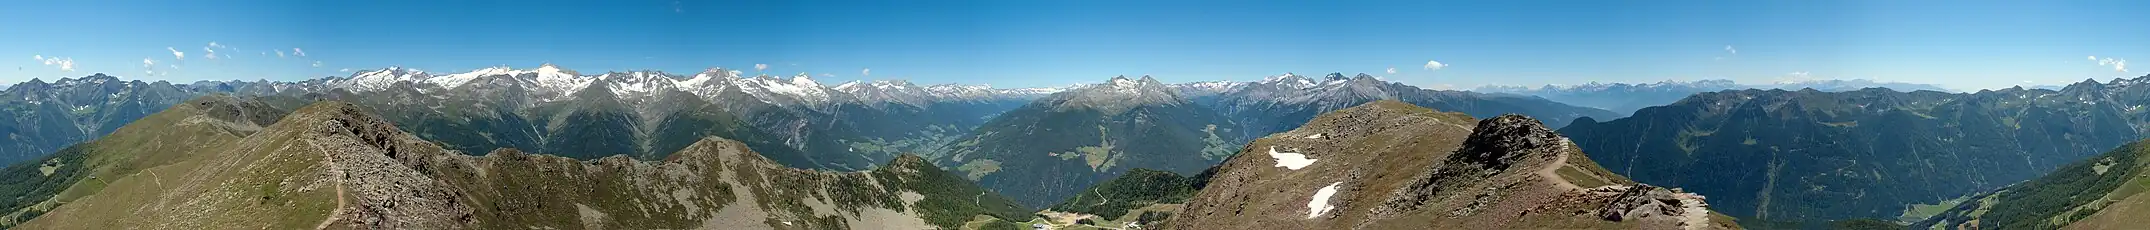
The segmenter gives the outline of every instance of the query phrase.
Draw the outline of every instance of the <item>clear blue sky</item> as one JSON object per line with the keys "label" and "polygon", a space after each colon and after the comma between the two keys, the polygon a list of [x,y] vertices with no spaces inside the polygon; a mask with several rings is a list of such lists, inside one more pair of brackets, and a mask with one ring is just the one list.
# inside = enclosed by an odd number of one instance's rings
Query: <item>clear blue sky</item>
{"label": "clear blue sky", "polygon": [[[1427,87],[1466,87],[1487,84],[1574,84],[1592,81],[1639,82],[1725,78],[1750,82],[1781,81],[1800,71],[1820,80],[1857,78],[1939,84],[1955,88],[1986,88],[2020,84],[2063,84],[2084,79],[2143,75],[2150,67],[2123,73],[2086,57],[2150,60],[2150,3],[2137,1],[1645,1],[1641,4],[1617,4],[1604,1],[1396,2],[1157,3],[1150,1],[648,1],[547,2],[543,1],[27,1],[0,5],[1,34],[0,57],[15,70],[0,71],[0,83],[104,72],[127,78],[190,81],[205,79],[303,79],[397,65],[439,72],[457,72],[503,64],[528,69],[546,61],[584,72],[648,69],[690,74],[712,66],[751,70],[754,64],[770,64],[769,74],[812,73],[826,82],[865,79],[907,79],[921,83],[988,83],[1003,87],[1052,86],[1100,81],[1112,75],[1152,74],[1167,81],[1252,80],[1281,73],[1363,72]],[[72,59],[73,73],[32,57]],[[205,57],[210,41],[221,45],[214,60]],[[1448,65],[1436,71],[1423,68],[1430,59]],[[180,61],[167,47],[186,53]]]}

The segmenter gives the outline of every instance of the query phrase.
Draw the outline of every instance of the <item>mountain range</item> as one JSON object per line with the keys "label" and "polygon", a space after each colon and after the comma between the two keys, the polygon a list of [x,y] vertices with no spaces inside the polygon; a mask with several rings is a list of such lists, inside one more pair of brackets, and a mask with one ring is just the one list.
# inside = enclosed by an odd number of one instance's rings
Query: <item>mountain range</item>
{"label": "mountain range", "polygon": [[16,227],[105,229],[128,227],[175,228],[337,228],[341,229],[542,228],[812,228],[816,229],[899,228],[956,228],[981,215],[1014,220],[1029,218],[1020,206],[913,156],[900,156],[879,168],[858,172],[823,172],[784,167],[734,141],[708,136],[661,161],[643,161],[619,155],[586,161],[501,148],[481,156],[455,152],[396,128],[388,121],[347,102],[321,101],[290,111],[255,99],[211,95],[174,107],[91,143],[75,146],[33,164],[19,164],[1,172],[8,180],[0,187],[13,194],[6,207]]}
{"label": "mountain range", "polygon": [[[1669,104],[1697,93],[1749,89],[1779,89],[1790,90],[1813,89],[1826,92],[1854,91],[1869,88],[1886,88],[1902,92],[1923,91],[1950,92],[1938,85],[1895,82],[1878,82],[1864,79],[1840,80],[1785,81],[1766,84],[1741,84],[1731,80],[1715,79],[1717,80],[1675,81],[1670,80],[1653,83],[1606,83],[1594,82],[1578,85],[1547,85],[1536,87],[1491,85],[1478,87],[1472,90],[1478,92],[1513,94],[1541,97],[1564,103],[1610,110],[1624,116],[1645,107]],[[1602,120],[1618,117],[1597,117]]]}
{"label": "mountain range", "polygon": [[2030,179],[2110,149],[2142,138],[2150,118],[2142,108],[2150,102],[2150,76],[2104,82],[2088,80],[2057,90],[2012,88],[1968,93],[1906,92],[1884,89],[1832,92],[1813,90],[1740,90],[1696,94],[1671,105],[1643,108],[1630,117],[1606,121],[1585,119],[1560,130],[1609,169],[1642,182],[1680,187],[1710,195],[1718,210],[1745,220],[1803,222],[1856,219],[1921,219],[1930,213],[1907,209],[1916,205],[1930,206]]}
{"label": "mountain range", "polygon": [[[740,76],[738,71],[712,69],[687,76],[646,70],[587,74],[546,64],[534,69],[491,68],[443,75],[395,67],[303,81],[205,81],[186,84],[128,81],[102,74],[48,83],[35,80],[0,90],[0,105],[16,117],[1,125],[16,163],[0,171],[1,223],[34,227],[111,218],[87,228],[138,226],[185,228],[228,224],[237,216],[264,217],[255,227],[334,226],[392,228],[472,227],[739,228],[1005,227],[1017,223],[1099,226],[1385,228],[1434,224],[1491,228],[1735,228],[1731,216],[1751,226],[1794,226],[1801,222],[1884,219],[1920,226],[2052,227],[2124,220],[2133,190],[2125,177],[2105,176],[2104,171],[2134,172],[2115,147],[2140,140],[2150,123],[2150,77],[2079,82],[2056,90],[2014,88],[1963,93],[1872,88],[1848,91],[1750,89],[1703,92],[1626,116],[1530,96],[1422,89],[1366,75],[1309,77],[1287,74],[1250,82],[1164,83],[1146,75],[1064,88],[997,89],[980,85],[918,85],[898,80],[822,84],[809,77]],[[186,212],[163,209],[117,210],[146,204],[205,208]]]}
{"label": "mountain range", "polygon": [[[3,93],[29,99],[0,101],[20,105],[18,119],[72,119],[84,125],[62,126],[26,120],[6,125],[14,138],[36,139],[12,150],[16,161],[34,158],[110,132],[95,127],[114,127],[191,97],[216,93],[286,98],[293,103],[317,100],[346,101],[444,149],[473,154],[508,148],[585,160],[617,155],[643,160],[661,160],[710,136],[741,142],[778,163],[789,167],[838,171],[867,171],[904,154],[915,154],[985,184],[989,188],[1018,195],[1027,207],[1041,207],[1136,167],[1190,173],[1223,160],[1242,143],[1265,133],[1287,130],[1317,114],[1375,100],[1393,99],[1484,116],[1519,113],[1561,122],[1587,116],[1610,116],[1611,112],[1567,105],[1535,98],[1422,89],[1363,75],[1347,78],[1335,73],[1318,80],[1289,74],[1255,82],[1160,83],[1153,78],[1122,78],[1067,88],[997,89],[981,85],[918,85],[898,80],[822,84],[809,77],[741,76],[739,71],[712,69],[686,76],[650,70],[587,74],[549,64],[530,69],[491,67],[460,73],[434,73],[399,67],[357,71],[349,76],[292,81],[205,81],[186,84],[123,82],[105,75],[63,80],[65,84],[23,83]],[[138,85],[144,93],[92,92],[85,82]],[[145,111],[92,116],[69,116],[71,111]],[[108,95],[91,100],[55,101],[65,95]],[[1016,193],[1028,189],[1050,191]]]}
{"label": "mountain range", "polygon": [[1490,117],[1505,114],[1520,114],[1543,120],[1555,127],[1564,126],[1576,119],[1587,117],[1611,118],[1619,115],[1605,110],[1574,106],[1532,97],[1443,90],[1433,90],[1387,81],[1364,73],[1349,77],[1339,73],[1331,73],[1317,79],[1288,73],[1252,82],[1203,82],[1176,84],[1175,88],[1189,96],[1190,100],[1220,110],[1222,114],[1247,127],[1247,139],[1289,130],[1319,114],[1381,100],[1396,100],[1442,111],[1462,112],[1477,117]]}

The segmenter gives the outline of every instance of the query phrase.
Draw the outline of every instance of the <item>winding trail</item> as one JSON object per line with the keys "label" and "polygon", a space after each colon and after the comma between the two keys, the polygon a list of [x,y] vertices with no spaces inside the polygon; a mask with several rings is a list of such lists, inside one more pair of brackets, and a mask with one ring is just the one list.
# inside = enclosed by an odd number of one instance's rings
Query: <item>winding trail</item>
{"label": "winding trail", "polygon": [[335,222],[340,220],[339,217],[343,215],[346,210],[347,205],[346,198],[346,192],[343,184],[344,178],[348,178],[347,172],[337,167],[334,160],[335,156],[325,151],[318,151],[322,149],[318,146],[313,146],[309,145],[322,154],[324,158],[322,163],[326,165],[336,176],[337,180],[333,180],[336,198],[336,206],[325,220],[318,224],[314,229],[325,229]]}
{"label": "winding trail", "polygon": [[1553,161],[1535,172],[1541,177],[1553,182],[1559,188],[1563,190],[1578,190],[1583,188],[1566,180],[1557,173],[1558,169],[1568,166],[1567,160],[1574,145],[1563,137],[1561,146]]}

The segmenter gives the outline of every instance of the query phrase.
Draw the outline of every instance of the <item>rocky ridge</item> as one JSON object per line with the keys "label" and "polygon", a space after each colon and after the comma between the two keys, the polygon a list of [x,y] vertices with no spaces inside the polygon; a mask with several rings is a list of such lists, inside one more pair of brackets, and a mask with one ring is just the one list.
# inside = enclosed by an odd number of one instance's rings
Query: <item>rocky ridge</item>
{"label": "rocky ridge", "polygon": [[[1532,118],[1510,115],[1478,121],[1462,114],[1438,112],[1397,101],[1379,101],[1322,115],[1296,130],[1271,135],[1249,144],[1246,150],[1220,166],[1204,188],[1178,214],[1164,224],[1170,229],[1290,228],[1321,229],[1416,229],[1431,225],[1467,229],[1564,228],[1724,229],[1737,227],[1727,218],[1709,213],[1700,196],[1637,184],[1595,166],[1570,142]],[[1281,155],[1301,154],[1313,161],[1302,168],[1284,167]]]}

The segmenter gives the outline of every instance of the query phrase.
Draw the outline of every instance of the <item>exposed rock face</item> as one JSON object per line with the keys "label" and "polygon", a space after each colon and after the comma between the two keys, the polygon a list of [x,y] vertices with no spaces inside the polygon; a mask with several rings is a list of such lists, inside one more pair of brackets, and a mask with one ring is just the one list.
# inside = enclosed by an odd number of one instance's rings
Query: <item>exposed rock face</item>
{"label": "exposed rock face", "polygon": [[[1646,185],[1637,185],[1590,162],[1574,145],[1538,121],[1518,115],[1505,115],[1476,122],[1462,114],[1436,112],[1397,101],[1381,101],[1322,115],[1301,128],[1259,139],[1216,170],[1216,175],[1165,227],[1174,229],[1506,229],[1561,228],[1699,229],[1736,228],[1730,221],[1711,221],[1699,196],[1689,196]],[[1299,170],[1276,167],[1272,157],[1245,154],[1265,154],[1270,146],[1319,160]],[[1336,186],[1326,199],[1314,194],[1325,186]],[[1581,186],[1604,187],[1589,190]]]}
{"label": "exposed rock face", "polygon": [[1680,216],[1685,214],[1684,203],[1689,201],[1677,197],[1675,193],[1662,188],[1646,185],[1637,185],[1635,186],[1611,186],[1592,189],[1591,192],[1598,193],[1610,192],[1614,193],[1604,208],[1598,211],[1598,215],[1607,220],[1614,221],[1632,220],[1641,219],[1657,216]]}
{"label": "exposed rock face", "polygon": [[437,181],[415,169],[425,167],[422,163],[422,157],[437,156],[441,151],[420,152],[422,148],[403,146],[426,143],[408,138],[391,124],[360,111],[355,107],[339,107],[321,108],[329,111],[305,114],[293,122],[318,123],[304,139],[323,154],[331,174],[335,174],[338,208],[327,225],[361,229],[443,229],[474,224],[473,208],[458,200],[463,194],[447,184]]}

